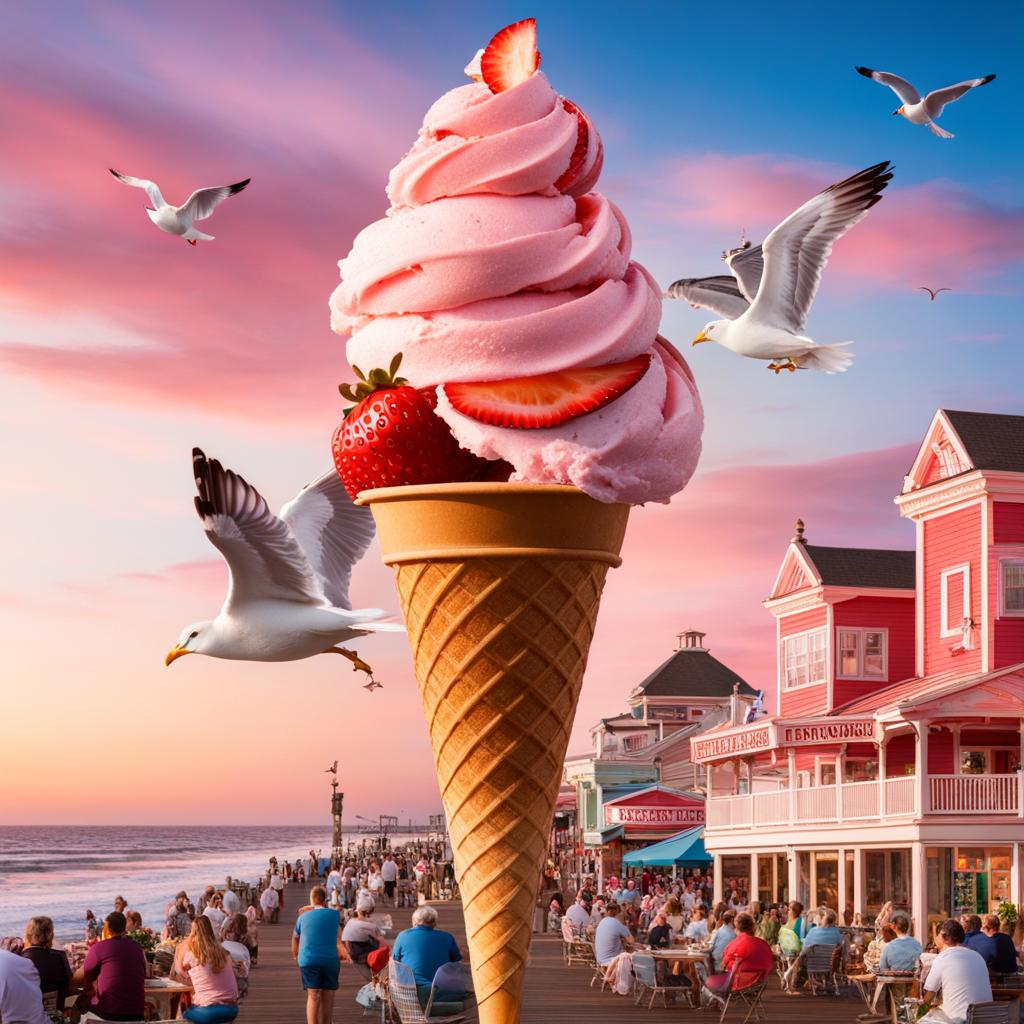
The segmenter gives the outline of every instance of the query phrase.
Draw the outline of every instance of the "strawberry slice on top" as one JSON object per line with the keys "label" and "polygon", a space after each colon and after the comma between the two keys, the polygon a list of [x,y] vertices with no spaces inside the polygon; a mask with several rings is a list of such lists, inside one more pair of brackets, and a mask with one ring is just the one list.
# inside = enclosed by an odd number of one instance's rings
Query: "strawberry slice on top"
{"label": "strawberry slice on top", "polygon": [[512,88],[529,79],[539,67],[540,55],[536,47],[536,19],[529,18],[505,27],[494,36],[480,57],[479,68],[484,83],[496,94]]}
{"label": "strawberry slice on top", "polygon": [[651,362],[651,353],[644,353],[624,362],[595,367],[576,368],[534,376],[513,378],[498,381],[449,383],[442,386],[454,410],[480,422],[496,426],[516,428],[550,428],[599,409],[625,393],[644,376]]}

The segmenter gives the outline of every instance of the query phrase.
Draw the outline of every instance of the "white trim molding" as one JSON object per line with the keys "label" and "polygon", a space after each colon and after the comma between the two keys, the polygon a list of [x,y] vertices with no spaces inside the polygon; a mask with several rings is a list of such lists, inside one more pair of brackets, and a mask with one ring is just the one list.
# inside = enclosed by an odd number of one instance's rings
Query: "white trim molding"
{"label": "white trim molding", "polygon": [[[963,620],[970,618],[971,599],[970,586],[970,563],[966,563],[944,570],[940,574],[940,638],[948,638],[963,635]],[[948,579],[957,574],[962,575],[963,585],[963,613],[959,622],[950,627],[948,615],[949,611],[948,602]]]}

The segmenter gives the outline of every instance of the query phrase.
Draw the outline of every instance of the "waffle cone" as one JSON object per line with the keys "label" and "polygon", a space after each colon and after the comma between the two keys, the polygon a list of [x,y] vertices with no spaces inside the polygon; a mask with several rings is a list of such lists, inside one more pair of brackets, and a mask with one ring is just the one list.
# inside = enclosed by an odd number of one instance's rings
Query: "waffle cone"
{"label": "waffle cone", "polygon": [[537,485],[451,484],[370,490],[359,497],[373,508],[385,561],[393,566],[432,745],[463,902],[471,964],[481,1024],[512,1024],[518,1020],[535,905],[568,743],[607,569],[617,564],[629,506],[601,504],[573,488]]}

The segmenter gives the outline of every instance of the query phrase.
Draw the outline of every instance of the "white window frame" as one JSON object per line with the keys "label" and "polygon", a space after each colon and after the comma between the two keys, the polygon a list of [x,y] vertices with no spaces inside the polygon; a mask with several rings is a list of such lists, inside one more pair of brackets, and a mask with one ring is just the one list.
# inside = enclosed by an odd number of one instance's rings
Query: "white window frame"
{"label": "white window frame", "polygon": [[[963,632],[963,620],[971,617],[970,564],[968,563],[943,570],[940,575],[940,637],[945,638],[962,636]],[[961,575],[963,580],[963,611],[957,623],[952,627],[947,626],[949,619],[948,596],[948,580],[954,575]]]}
{"label": "white window frame", "polygon": [[[813,686],[821,685],[828,682],[828,646],[829,640],[827,627],[822,626],[781,637],[782,682],[784,692],[789,692]],[[813,680],[810,677],[810,663],[808,650],[808,682],[790,686],[789,679],[786,645],[791,642],[803,638],[808,639],[815,634],[821,634],[824,639],[824,656],[822,660],[823,674],[821,678]]]}
{"label": "white window frame", "polygon": [[1008,557],[999,559],[998,589],[999,593],[999,617],[1004,618],[1013,618],[1024,617],[1024,609],[1007,609],[1006,604],[1006,569],[1010,566],[1024,568],[1024,557]]}
{"label": "white window frame", "polygon": [[[888,628],[876,627],[857,627],[835,626],[835,664],[836,678],[842,680],[879,681],[887,681],[889,677],[889,632]],[[868,675],[864,673],[865,642],[863,636],[868,633],[880,633],[883,638],[883,671],[881,675]],[[858,635],[857,648],[857,674],[843,674],[841,670],[842,658],[840,639],[840,633],[854,633]]]}

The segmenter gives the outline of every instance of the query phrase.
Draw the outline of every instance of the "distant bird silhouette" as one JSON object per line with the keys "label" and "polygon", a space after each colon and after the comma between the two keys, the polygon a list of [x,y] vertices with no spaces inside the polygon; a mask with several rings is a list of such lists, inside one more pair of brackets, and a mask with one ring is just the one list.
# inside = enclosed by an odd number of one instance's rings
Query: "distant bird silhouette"
{"label": "distant bird silhouette", "polygon": [[325,773],[336,774],[337,771],[338,761],[339,760],[335,759],[332,765],[327,769],[325,769]]}
{"label": "distant bird silhouette", "polygon": [[952,289],[948,287],[941,287],[934,290],[925,286],[919,286],[917,290],[924,290],[928,292],[930,296],[930,301],[934,301],[937,295],[938,294],[944,291],[952,291]]}
{"label": "distant bird silhouette", "polygon": [[153,181],[127,176],[111,168],[109,172],[124,184],[145,190],[154,208],[146,211],[153,223],[162,231],[183,237],[190,245],[195,246],[198,240],[212,241],[215,237],[204,233],[193,226],[193,221],[207,219],[217,206],[227,198],[240,192],[250,183],[251,177],[231,185],[202,188],[195,191],[182,206],[172,206],[165,201],[157,185]]}
{"label": "distant bird silhouette", "polygon": [[363,687],[372,693],[377,688],[382,688],[383,684],[371,676],[369,680]]}

